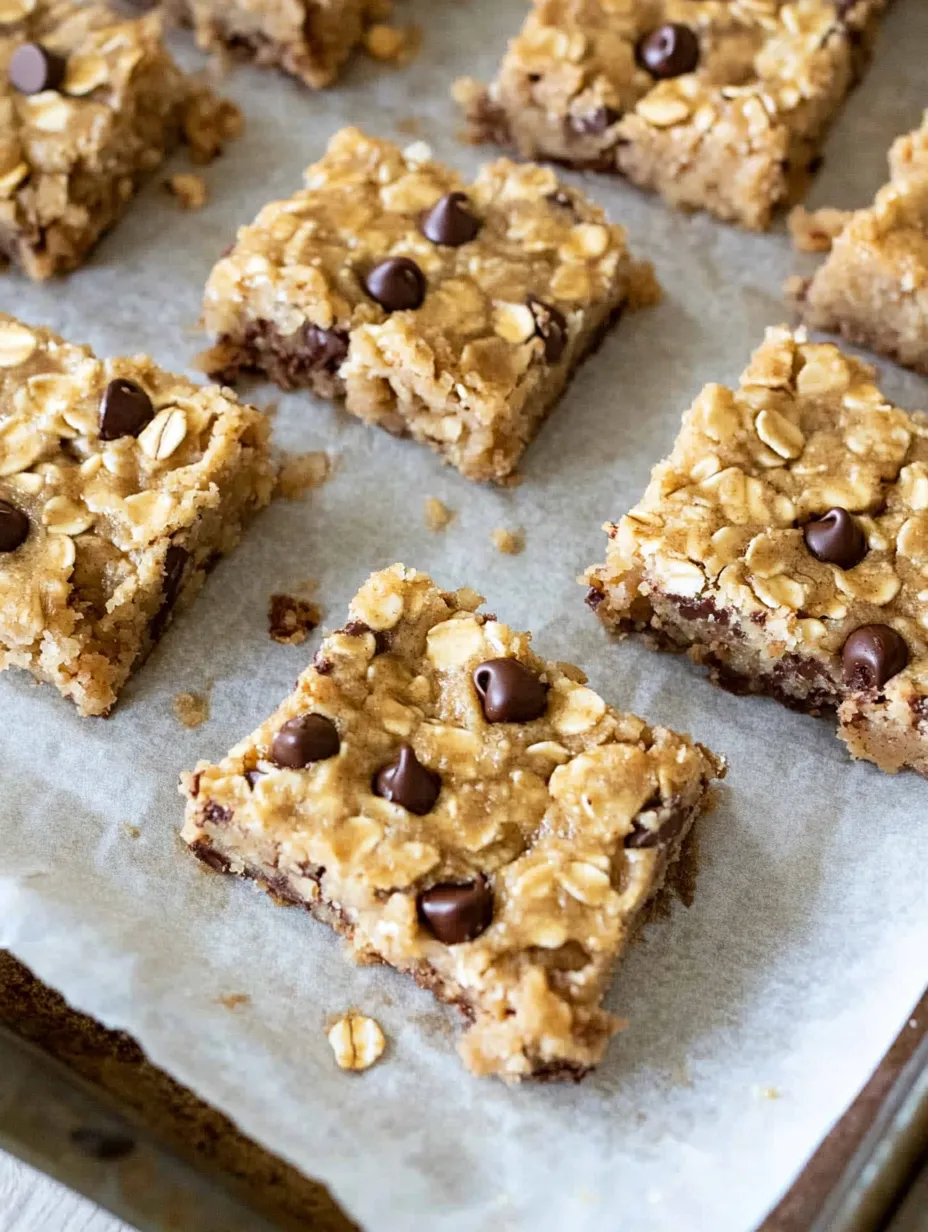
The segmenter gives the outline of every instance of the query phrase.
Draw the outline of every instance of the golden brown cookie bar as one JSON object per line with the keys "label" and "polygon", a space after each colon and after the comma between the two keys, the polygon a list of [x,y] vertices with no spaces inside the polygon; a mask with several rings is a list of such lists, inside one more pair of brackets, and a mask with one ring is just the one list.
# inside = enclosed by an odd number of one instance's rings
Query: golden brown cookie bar
{"label": "golden brown cookie bar", "polygon": [[817,159],[829,125],[867,57],[885,0],[536,0],[520,33],[510,44],[496,79],[487,89],[466,78],[454,90],[469,119],[473,138],[515,146],[524,156],[550,158],[574,166],[621,173],[640,186],[660,192],[674,206],[701,209],[750,228],[767,228],[774,208],[796,194]]}
{"label": "golden brown cookie bar", "polygon": [[908,766],[928,777],[928,418],[892,407],[874,383],[875,370],[831,345],[808,343],[803,330],[770,329],[735,390],[709,384],[686,415],[671,457],[657,466],[641,502],[617,524],[606,525],[610,540],[606,562],[589,570],[589,601],[610,631],[643,633],[657,647],[684,650],[720,684],[738,691],[769,693],[793,708],[815,713],[837,708],[840,734],[852,754],[893,772]]}
{"label": "golden brown cookie bar", "polygon": [[506,1078],[578,1078],[599,1061],[620,1022],[600,1006],[615,962],[628,943],[724,769],[724,762],[690,739],[609,708],[577,668],[540,659],[530,648],[531,638],[478,611],[482,599],[469,589],[443,593],[425,574],[397,565],[371,576],[353,600],[345,628],[326,637],[310,668],[275,714],[216,765],[202,763],[182,781],[188,804],[183,836],[194,854],[217,870],[254,878],[280,900],[301,905],[347,937],[357,958],[387,962],[462,1009],[470,1023],[459,1048],[470,1070]]}
{"label": "golden brown cookie bar", "polygon": [[224,138],[237,130],[238,112],[191,84],[174,63],[163,44],[159,17],[152,13],[135,20],[120,19],[104,5],[73,0],[5,0],[0,8],[0,253],[36,281],[79,267],[98,240],[122,215],[142,179],[182,137],[189,141],[195,155],[205,160],[216,153]]}
{"label": "golden brown cookie bar", "polygon": [[31,327],[0,313],[0,669],[17,665],[54,684],[85,715],[107,713],[134,667],[160,638],[175,609],[191,601],[212,564],[237,543],[246,520],[269,500],[272,484],[266,417],[216,387],[203,388],[160,369],[146,356],[101,361],[86,347],[69,345],[46,329]]}
{"label": "golden brown cookie bar", "polygon": [[368,18],[390,6],[371,0],[164,0],[163,7],[176,18],[193,26],[198,45],[207,50],[232,53],[263,66],[278,66],[314,89],[332,84],[342,65],[361,40]]}
{"label": "golden brown cookie bar", "polygon": [[242,369],[263,371],[284,388],[309,387],[322,396],[344,398],[348,410],[368,422],[427,443],[472,480],[503,480],[512,470],[574,370],[624,308],[654,297],[653,272],[631,260],[624,232],[576,190],[561,184],[549,169],[502,160],[485,167],[469,187],[452,170],[434,161],[421,143],[404,150],[347,128],[334,136],[323,159],[305,172],[305,188],[289,199],[267,205],[212,272],[205,292],[204,324],[218,342],[208,360],[211,370],[230,380]]}
{"label": "golden brown cookie bar", "polygon": [[[808,284],[800,285],[796,301],[803,319],[814,328],[839,332],[851,341],[873,349],[919,371],[928,373],[928,112],[920,129],[896,141],[890,153],[890,181],[879,191],[872,207],[842,217],[834,211],[823,211],[825,225],[815,230],[827,248],[831,219],[837,217],[830,255]],[[814,227],[817,215],[800,215],[796,223]]]}

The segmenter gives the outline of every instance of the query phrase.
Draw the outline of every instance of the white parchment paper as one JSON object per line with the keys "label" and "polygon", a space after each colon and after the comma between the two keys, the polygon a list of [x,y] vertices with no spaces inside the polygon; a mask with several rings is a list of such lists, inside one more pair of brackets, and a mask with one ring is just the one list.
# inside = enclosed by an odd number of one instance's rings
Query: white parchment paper
{"label": "white parchment paper", "polygon": [[[573,579],[605,550],[600,524],[630,507],[674,437],[681,412],[707,380],[734,381],[766,326],[785,319],[780,283],[799,267],[783,231],[760,237],[673,213],[621,182],[589,176],[587,186],[629,230],[635,251],[654,260],[667,295],[660,308],[628,317],[585,367],[524,461],[525,484],[506,493],[471,486],[422,449],[379,433],[304,395],[283,398],[274,428],[279,445],[292,450],[329,449],[341,455],[337,476],[305,502],[275,503],[130,685],[111,720],[82,720],[51,690],[13,672],[0,677],[0,941],[82,1009],[133,1034],[156,1062],[234,1118],[245,1131],[325,1183],[368,1231],[683,1229],[742,1232],[763,1217],[878,1061],[928,980],[928,787],[912,775],[892,778],[849,760],[828,722],[715,690],[683,661],[608,642]],[[314,576],[331,627],[368,571],[398,560],[429,570],[445,585],[475,584],[507,622],[534,629],[541,652],[581,663],[610,701],[691,733],[731,757],[731,774],[718,812],[705,827],[696,904],[654,924],[622,966],[610,1002],[632,1021],[599,1071],[579,1087],[511,1089],[467,1075],[454,1053],[455,1017],[394,973],[346,964],[338,940],[302,912],[281,910],[243,884],[205,874],[179,847],[178,773],[201,757],[218,758],[287,693],[315,646],[279,647],[266,636],[267,595]],[[316,96],[275,75],[242,69],[227,84],[248,114],[247,136],[207,173],[213,201],[204,212],[185,215],[155,182],[82,273],[38,289],[11,275],[0,280],[0,306],[109,354],[142,350],[183,371],[203,342],[192,331],[206,274],[235,231],[268,200],[292,191],[331,133],[348,121],[406,142],[410,116],[439,155],[471,171],[486,153],[459,146],[448,84],[460,73],[488,76],[525,10],[523,0],[475,0],[457,5],[408,0],[426,35],[420,58],[404,71],[359,62],[337,89]],[[888,19],[878,61],[837,126],[812,202],[862,205],[883,180],[889,140],[916,124],[923,105],[928,9],[920,0],[899,0]],[[362,1077],[337,1072],[323,1030],[329,1014],[355,1005],[377,1017],[391,1041],[387,1057]],[[211,688],[211,719],[196,731],[185,730],[171,711],[176,693]],[[928,382],[882,364],[884,389],[904,406],[928,406]],[[442,536],[424,529],[421,505],[428,494],[443,498],[459,516]],[[488,536],[498,526],[526,528],[527,550],[516,559],[499,556]],[[238,992],[250,999],[231,1010],[219,998]]]}

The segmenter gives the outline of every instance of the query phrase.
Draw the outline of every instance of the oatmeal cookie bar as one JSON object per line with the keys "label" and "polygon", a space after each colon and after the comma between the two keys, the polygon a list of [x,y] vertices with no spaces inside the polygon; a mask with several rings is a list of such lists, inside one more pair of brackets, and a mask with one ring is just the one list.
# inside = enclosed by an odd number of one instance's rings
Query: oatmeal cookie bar
{"label": "oatmeal cookie bar", "polygon": [[174,18],[192,26],[199,46],[206,50],[231,53],[260,65],[279,67],[300,79],[311,88],[325,87],[335,80],[342,65],[360,42],[369,19],[389,9],[389,4],[373,0],[164,0],[163,7]]}
{"label": "oatmeal cookie bar", "polygon": [[[796,304],[804,320],[813,328],[839,332],[849,339],[928,375],[928,112],[920,129],[896,141],[890,153],[890,181],[879,191],[872,207],[842,216],[834,211],[822,211],[825,224],[816,231],[827,248],[830,224],[834,227],[829,257],[809,282],[798,285]],[[806,225],[814,226],[817,215],[805,215]]]}
{"label": "oatmeal cookie bar", "polygon": [[134,667],[161,637],[175,609],[192,601],[212,563],[235,545],[248,518],[269,500],[273,477],[268,457],[268,424],[259,412],[236,401],[230,391],[200,387],[160,369],[146,356],[101,361],[86,347],[69,345],[46,329],[31,327],[0,313],[0,669],[17,665],[52,683],[86,715],[107,714]]}
{"label": "oatmeal cookie bar", "polygon": [[346,936],[358,958],[387,962],[462,1009],[470,1022],[459,1049],[471,1071],[506,1078],[578,1078],[599,1061],[620,1022],[600,1007],[615,961],[632,937],[725,764],[688,738],[609,708],[578,669],[538,658],[529,637],[476,610],[483,600],[470,589],[444,593],[424,574],[398,564],[371,576],[352,602],[346,627],[326,637],[315,659],[277,712],[216,765],[202,763],[182,780],[188,808],[182,835],[195,855],[217,870],[254,878],[280,900],[301,905]]}
{"label": "oatmeal cookie bar", "polygon": [[685,417],[671,457],[657,466],[641,502],[617,524],[606,525],[610,540],[606,562],[590,570],[588,600],[610,631],[643,633],[655,647],[686,650],[718,683],[738,691],[769,693],[792,708],[814,713],[837,708],[840,735],[852,753],[891,773],[909,766],[928,777],[928,418],[893,407],[874,384],[875,370],[832,345],[808,343],[804,333],[771,328],[734,391],[716,384],[705,387]]}
{"label": "oatmeal cookie bar", "polygon": [[72,0],[5,0],[0,8],[0,254],[36,281],[79,267],[102,235],[120,218],[143,178],[183,136],[203,161],[216,154],[225,136],[233,136],[240,121],[237,111],[190,82],[174,63],[162,42],[160,19],[153,13],[134,20],[121,19],[103,5]]}
{"label": "oatmeal cookie bar", "polygon": [[766,229],[776,206],[796,196],[819,154],[829,125],[866,60],[885,0],[536,0],[520,33],[510,44],[495,81],[487,89],[467,78],[455,86],[475,138],[515,146],[523,156],[549,158],[574,166],[621,173],[640,186],[660,192],[673,206],[702,209],[749,228]]}
{"label": "oatmeal cookie bar", "polygon": [[305,172],[306,187],[292,198],[266,206],[212,272],[205,293],[204,326],[219,341],[206,363],[226,380],[242,369],[263,371],[284,388],[308,387],[321,396],[344,398],[347,410],[368,422],[427,443],[472,480],[503,480],[512,470],[574,370],[625,308],[656,295],[651,268],[631,260],[624,232],[576,190],[561,184],[549,169],[501,160],[483,168],[473,185],[465,186],[454,171],[436,162],[421,142],[405,150],[348,128],[334,136],[323,159]]}

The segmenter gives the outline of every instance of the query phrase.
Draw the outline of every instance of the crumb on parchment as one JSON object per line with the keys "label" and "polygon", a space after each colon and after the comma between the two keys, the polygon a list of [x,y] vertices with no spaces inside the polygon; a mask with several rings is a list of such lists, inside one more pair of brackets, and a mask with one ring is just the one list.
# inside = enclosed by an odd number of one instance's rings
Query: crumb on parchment
{"label": "crumb on parchment", "polygon": [[455,512],[439,499],[431,496],[426,498],[424,510],[425,522],[428,529],[434,532],[438,532],[446,528],[455,518]]}
{"label": "crumb on parchment", "polygon": [[503,528],[495,528],[490,535],[491,541],[500,553],[511,556],[519,555],[525,549],[525,533],[520,529],[510,530]]}
{"label": "crumb on parchment", "polygon": [[186,210],[196,211],[202,209],[207,204],[209,197],[208,188],[202,177],[191,173],[177,173],[165,180],[165,187],[179,202],[182,207]]}
{"label": "crumb on parchment", "polygon": [[180,692],[173,699],[173,709],[176,717],[187,729],[195,729],[208,720],[210,711],[208,695],[188,692]]}
{"label": "crumb on parchment", "polygon": [[281,644],[300,645],[319,624],[322,618],[322,612],[317,604],[300,596],[284,593],[274,593],[269,597],[268,612],[268,632],[272,640]]}
{"label": "crumb on parchment", "polygon": [[325,483],[333,474],[335,467],[334,459],[325,451],[314,451],[305,453],[284,454],[281,461],[276,490],[277,495],[286,500],[295,500],[303,498],[307,493]]}

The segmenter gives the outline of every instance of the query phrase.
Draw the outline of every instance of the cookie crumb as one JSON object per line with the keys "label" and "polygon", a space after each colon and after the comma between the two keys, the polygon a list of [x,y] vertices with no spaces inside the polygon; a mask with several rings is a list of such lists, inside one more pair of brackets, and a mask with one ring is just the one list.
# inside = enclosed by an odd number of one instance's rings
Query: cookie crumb
{"label": "cookie crumb", "polygon": [[209,717],[209,700],[207,696],[187,692],[183,692],[176,695],[173,701],[174,716],[188,729],[195,729],[204,723]]}
{"label": "cookie crumb", "polygon": [[754,1086],[754,1092],[757,1097],[769,1101],[774,1101],[781,1098],[781,1093],[779,1089],[773,1086]]}
{"label": "cookie crumb", "polygon": [[179,173],[171,176],[165,182],[165,187],[176,198],[184,209],[194,211],[202,209],[207,204],[209,195],[206,183],[200,176],[190,173]]}
{"label": "cookie crumb", "polygon": [[382,1029],[375,1020],[355,1011],[350,1011],[332,1025],[326,1033],[338,1067],[346,1070],[361,1071],[368,1069],[383,1055],[386,1043]]}
{"label": "cookie crumb", "polygon": [[298,596],[280,593],[270,595],[268,610],[268,630],[270,638],[279,644],[298,645],[302,644],[310,633],[319,625],[322,615],[318,605]]}
{"label": "cookie crumb", "polygon": [[125,822],[122,827],[127,837],[137,841],[141,836],[141,832],[140,828],[132,824]]}
{"label": "cookie crumb", "polygon": [[244,127],[244,118],[242,112],[234,103],[216,96],[208,85],[196,86],[191,93],[183,120],[184,137],[188,145],[191,160],[198,164],[210,163],[219,155],[227,142],[241,137]]}
{"label": "cookie crumb", "polygon": [[802,206],[797,206],[788,215],[788,227],[794,248],[799,251],[812,253],[830,251],[833,241],[843,230],[852,216],[852,212],[831,208],[825,208],[810,212]]}
{"label": "cookie crumb", "polygon": [[406,64],[416,55],[421,44],[421,31],[418,26],[413,25],[398,27],[378,23],[371,26],[366,33],[364,41],[365,49],[371,57],[379,61]]}
{"label": "cookie crumb", "polygon": [[425,503],[425,522],[428,529],[434,532],[439,532],[444,529],[454,520],[455,512],[446,505],[440,499],[433,497],[427,497]]}
{"label": "cookie crumb", "polygon": [[525,535],[521,529],[509,530],[502,528],[492,530],[490,537],[494,545],[500,553],[510,556],[515,556],[521,554],[525,547]]}
{"label": "cookie crumb", "polygon": [[277,484],[277,494],[284,499],[289,500],[301,499],[310,491],[324,484],[334,472],[334,461],[326,451],[314,451],[306,453],[285,455],[281,464]]}
{"label": "cookie crumb", "polygon": [[407,136],[421,136],[423,127],[421,119],[418,116],[410,116],[402,117],[396,121],[395,126],[396,130],[400,133]]}
{"label": "cookie crumb", "polygon": [[221,995],[217,1000],[226,1008],[232,1010],[250,1002],[250,998],[248,995],[239,993]]}

